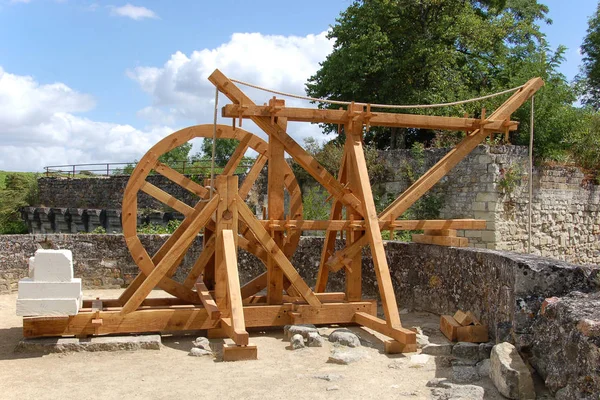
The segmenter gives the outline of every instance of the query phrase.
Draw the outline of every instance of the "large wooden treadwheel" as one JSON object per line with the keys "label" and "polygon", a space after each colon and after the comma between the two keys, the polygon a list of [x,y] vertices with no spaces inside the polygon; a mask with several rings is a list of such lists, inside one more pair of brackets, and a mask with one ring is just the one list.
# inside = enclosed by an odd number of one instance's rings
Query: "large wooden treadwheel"
{"label": "large wooden treadwheel", "polygon": [[[214,238],[210,239],[215,227],[214,217],[208,218],[204,224],[197,224],[189,230],[194,213],[202,209],[211,196],[210,189],[197,183],[170,167],[158,161],[160,156],[195,138],[213,138],[214,125],[208,124],[189,127],[171,134],[152,147],[141,159],[132,173],[125,190],[122,209],[123,229],[127,245],[133,259],[143,273],[130,286],[131,290],[138,287],[144,277],[150,274],[164,258],[171,248],[185,246],[186,251],[193,242],[181,237],[183,232],[187,230],[190,235],[198,235],[201,231],[205,232],[204,248],[183,284],[178,283],[170,279],[186,254],[184,250],[171,267],[165,278],[158,282],[158,286],[172,295],[194,303],[200,303],[197,294],[192,291],[197,279],[205,270],[206,266],[214,264]],[[140,191],[150,195],[165,205],[183,214],[185,218],[181,225],[154,255],[150,257],[137,235],[138,213],[137,200]],[[216,139],[228,139],[240,141],[238,146],[220,175],[225,176],[233,176],[248,148],[259,154],[250,168],[238,190],[239,197],[245,199],[268,160],[268,144],[256,135],[242,129],[224,125],[216,125]],[[152,171],[162,175],[198,197],[197,203],[193,208],[145,180]],[[302,200],[299,186],[288,163],[281,165],[285,177],[284,184],[289,196],[289,218],[296,220],[302,218]],[[266,263],[266,253],[256,242],[243,221],[239,221],[239,231],[238,245]],[[291,230],[286,234],[283,252],[289,259],[297,248],[301,234],[300,230]],[[209,289],[214,286],[214,282],[206,282]]]}

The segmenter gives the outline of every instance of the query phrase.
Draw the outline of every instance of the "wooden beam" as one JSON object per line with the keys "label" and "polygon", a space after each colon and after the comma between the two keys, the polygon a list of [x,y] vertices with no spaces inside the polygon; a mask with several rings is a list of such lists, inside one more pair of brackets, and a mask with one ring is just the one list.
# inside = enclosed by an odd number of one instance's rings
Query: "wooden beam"
{"label": "wooden beam", "polygon": [[164,276],[171,267],[173,262],[180,257],[181,252],[185,252],[200,230],[206,223],[216,209],[218,204],[218,197],[214,197],[202,210],[197,213],[187,229],[181,236],[179,240],[169,251],[161,261],[149,274],[142,284],[125,304],[121,312],[124,314],[134,311],[148,295],[151,291]]}
{"label": "wooden beam", "polygon": [[245,284],[241,289],[241,294],[243,300],[252,296],[266,288],[267,284],[267,274],[268,273],[264,272],[250,281]]}
{"label": "wooden beam", "polygon": [[[234,333],[237,335],[241,335],[245,334],[245,338],[244,342],[239,342],[233,336],[232,339],[239,345],[248,345],[248,334],[246,331],[243,310],[242,298],[240,288],[239,275],[237,263],[237,254],[234,235],[233,231],[228,229],[222,231],[221,239],[224,252],[224,261],[227,278],[227,283],[228,305],[230,309],[230,323]],[[222,327],[225,325],[222,322]]]}
{"label": "wooden beam", "polygon": [[366,228],[366,237],[369,242],[377,279],[382,305],[387,322],[392,328],[401,327],[399,314],[383,243],[379,226],[379,222],[371,189],[362,141],[362,124],[351,124],[346,140],[350,142],[348,146],[352,168],[347,172],[351,176],[356,175],[356,181],[364,209],[363,210],[365,216]]}
{"label": "wooden beam", "polygon": [[304,281],[282,251],[276,244],[269,234],[259,222],[255,218],[252,212],[240,197],[238,207],[240,216],[248,226],[260,244],[271,254],[291,283],[308,303],[315,307],[320,307],[321,303],[312,291]]}
{"label": "wooden beam", "polygon": [[[486,221],[474,219],[450,219],[446,220],[396,220],[392,222],[388,221],[379,220],[379,230],[389,230],[393,224],[395,230],[445,230],[449,229],[474,230],[486,229]],[[267,230],[270,225],[275,230],[284,231],[286,223],[295,225],[298,230],[310,231],[311,230],[323,231],[327,230],[338,231],[350,229],[350,225],[353,225],[354,230],[363,231],[367,228],[364,220],[355,220],[352,222],[348,220],[331,219],[333,220],[258,220]]]}
{"label": "wooden beam", "polygon": [[[358,252],[351,259],[349,263],[349,268],[345,268],[345,274],[346,296],[348,301],[359,301],[362,297],[362,253]],[[349,187],[355,192],[361,193],[365,186],[361,189],[360,174],[349,173],[348,179]],[[350,245],[365,235],[365,231],[360,231],[354,230],[354,226],[350,226],[346,235],[346,244]],[[354,159],[355,155],[352,150],[353,140],[346,140],[345,147],[345,152],[347,152],[347,162],[350,166],[355,168],[356,162]],[[353,130],[352,134],[361,137],[362,133],[362,124],[348,124],[347,131]],[[360,219],[360,215],[349,209],[347,211],[348,217],[353,222]],[[362,200],[365,207],[370,203],[366,200]],[[369,227],[369,221],[365,221],[365,225]],[[323,269],[327,269],[326,265],[322,265]],[[377,223],[374,219],[373,223]],[[369,194],[371,192],[369,187]]]}
{"label": "wooden beam", "polygon": [[[311,155],[305,150],[277,124],[271,124],[271,117],[250,117],[253,122],[269,135],[270,140],[279,140],[283,145],[288,154],[294,158],[298,163],[304,169],[331,194],[347,205],[359,211],[362,209],[360,201],[355,195],[344,189],[342,185]],[[217,69],[208,78],[214,85],[234,103],[248,106],[255,105],[253,101],[244,94],[236,85]]]}
{"label": "wooden beam", "polygon": [[195,286],[198,279],[202,274],[205,268],[209,261],[213,258],[215,250],[215,244],[216,238],[213,234],[204,245],[201,253],[191,269],[183,284],[186,287],[191,288]]}
{"label": "wooden beam", "polygon": [[228,161],[222,172],[223,175],[233,175],[239,164],[242,160],[245,154],[248,149],[248,144],[253,137],[252,135],[247,135],[238,145],[231,156],[230,156]]}
{"label": "wooden beam", "polygon": [[267,162],[268,158],[267,155],[259,154],[256,159],[253,165],[247,174],[239,190],[239,194],[241,198],[245,199],[247,196],[257,178]]}
{"label": "wooden beam", "polygon": [[[216,328],[219,322],[211,320],[206,309],[200,306],[172,306],[168,307],[137,310],[125,315],[121,314],[120,308],[111,308],[103,310],[96,316],[95,312],[81,312],[74,316],[66,317],[23,317],[23,337],[77,336],[172,331],[190,331]],[[354,315],[357,311],[372,314],[376,314],[376,303],[372,301],[346,303],[323,303],[320,309],[307,304],[260,305],[243,307],[246,327],[259,327],[282,326],[291,324],[290,312],[297,312],[305,316],[307,323],[318,324],[345,324],[354,322]],[[103,325],[96,329],[90,322],[95,318],[103,319]]]}
{"label": "wooden beam", "polygon": [[[481,123],[480,119],[472,118],[450,117],[394,113],[376,112],[369,119],[369,126],[399,127],[459,131],[472,131],[478,129]],[[277,117],[284,117],[291,121],[319,123],[344,124],[348,122],[348,113],[343,110],[284,107],[276,113]],[[269,106],[249,105],[232,104],[222,107],[222,117],[237,118],[241,115],[243,118],[262,117],[270,119]],[[506,120],[486,120],[485,131],[504,133]],[[513,131],[517,129],[518,122],[510,120],[509,130]]]}
{"label": "wooden beam", "polygon": [[209,191],[205,188],[199,184],[193,181],[182,174],[163,163],[158,162],[154,168],[155,171],[169,179],[185,189],[201,198],[205,198],[208,197]]}
{"label": "wooden beam", "polygon": [[416,351],[416,333],[408,329],[400,327],[391,327],[385,321],[370,314],[362,312],[357,312],[354,318],[354,322],[374,330],[398,341],[406,345],[414,345],[414,349],[408,348],[406,352],[412,351]]}
{"label": "wooden beam", "polygon": [[245,346],[241,346],[228,343],[223,344],[223,362],[238,361],[257,360],[258,356],[257,346],[254,344],[249,344]]}
{"label": "wooden beam", "polygon": [[211,320],[217,320],[221,318],[221,313],[218,308],[213,298],[203,282],[199,282],[195,284],[198,294],[198,295]]}
{"label": "wooden beam", "polygon": [[190,206],[182,202],[166,192],[146,181],[141,187],[142,191],[158,200],[163,203],[187,216],[192,213],[194,209]]}
{"label": "wooden beam", "polygon": [[468,247],[468,238],[464,237],[440,236],[430,235],[416,234],[412,234],[412,241],[416,243],[435,245],[445,246],[450,247]]}

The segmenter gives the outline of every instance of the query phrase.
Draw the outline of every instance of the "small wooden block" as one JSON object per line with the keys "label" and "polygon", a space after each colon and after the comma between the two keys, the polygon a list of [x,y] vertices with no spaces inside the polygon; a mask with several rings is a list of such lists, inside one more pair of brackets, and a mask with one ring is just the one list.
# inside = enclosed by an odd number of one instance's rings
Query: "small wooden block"
{"label": "small wooden block", "polygon": [[440,329],[445,336],[451,341],[457,341],[457,329],[462,326],[451,316],[447,315],[442,315],[440,321]]}
{"label": "small wooden block", "polygon": [[412,234],[412,241],[416,243],[438,245],[442,246],[455,247],[468,247],[468,238],[462,237],[442,236],[438,236],[418,234]]}
{"label": "small wooden block", "polygon": [[467,314],[467,318],[468,316],[471,320],[471,324],[474,325],[481,325],[481,323],[474,314],[470,311],[469,311],[465,314]]}
{"label": "small wooden block", "polygon": [[483,343],[488,341],[488,325],[471,325],[469,326],[462,326],[457,329],[457,340],[461,342]]}
{"label": "small wooden block", "polygon": [[435,236],[444,236],[457,237],[457,230],[455,229],[441,229],[439,230],[424,230],[424,234],[426,235]]}
{"label": "small wooden block", "polygon": [[92,319],[91,323],[93,324],[91,325],[102,325],[103,323],[103,319],[98,318],[96,319]]}
{"label": "small wooden block", "polygon": [[240,346],[233,344],[225,343],[223,347],[223,361],[232,361],[253,360],[257,360],[257,346],[253,344],[250,344],[246,346]]}
{"label": "small wooden block", "polygon": [[398,341],[391,339],[387,339],[389,340],[384,340],[384,349],[386,354],[397,354],[402,353],[417,352],[417,344],[404,344]]}
{"label": "small wooden block", "polygon": [[466,326],[471,325],[472,321],[472,313],[468,312],[469,313],[464,313],[463,311],[459,310],[454,314],[454,319],[462,326]]}

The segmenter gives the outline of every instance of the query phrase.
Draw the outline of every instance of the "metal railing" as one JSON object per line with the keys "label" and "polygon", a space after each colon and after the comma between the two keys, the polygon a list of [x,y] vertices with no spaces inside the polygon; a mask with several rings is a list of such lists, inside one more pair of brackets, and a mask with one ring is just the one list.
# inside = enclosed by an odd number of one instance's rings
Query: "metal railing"
{"label": "metal railing", "polygon": [[[57,176],[72,178],[79,177],[109,176],[126,175],[130,175],[138,162],[130,162],[128,163],[93,163],[45,166],[44,168],[46,177]],[[183,174],[209,176],[211,167],[208,165],[202,165],[197,162],[192,162],[188,160],[183,160],[179,161],[171,161],[166,163],[172,168]],[[254,160],[247,162],[241,162],[238,168],[239,174],[244,174],[253,165]]]}

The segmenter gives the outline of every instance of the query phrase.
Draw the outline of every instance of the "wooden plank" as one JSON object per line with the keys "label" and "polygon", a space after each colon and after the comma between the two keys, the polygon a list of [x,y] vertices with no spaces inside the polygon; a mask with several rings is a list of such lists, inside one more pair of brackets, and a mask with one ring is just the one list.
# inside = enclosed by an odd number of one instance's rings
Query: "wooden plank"
{"label": "wooden plank", "polygon": [[161,189],[155,186],[148,182],[145,182],[140,189],[147,194],[153,197],[163,203],[187,216],[195,210],[192,207],[187,205]]}
{"label": "wooden plank", "polygon": [[457,340],[457,329],[461,326],[452,316],[448,315],[442,315],[440,319],[440,330],[449,340],[453,342]]}
{"label": "wooden plank", "polygon": [[[104,310],[99,313],[98,318],[103,319],[103,324],[96,333],[90,321],[96,317],[96,312],[81,312],[74,316],[68,317],[24,317],[23,322],[23,337],[76,336],[127,333],[161,332],[166,331],[189,331],[207,329],[214,330],[218,322],[210,320],[206,308],[199,306],[175,306],[169,307],[138,310],[122,316],[119,308]],[[376,314],[376,303],[364,301],[347,303],[324,303],[320,309],[307,305],[286,303],[282,305],[266,305],[244,306],[244,314],[246,327],[259,327],[282,326],[290,324],[292,320],[287,313],[296,312],[306,315],[306,323],[319,324],[342,324],[353,323],[354,314],[357,310],[369,314]]]}
{"label": "wooden plank", "polygon": [[401,324],[396,300],[394,292],[380,229],[377,214],[369,180],[368,172],[362,142],[362,124],[350,129],[351,135],[345,139],[351,142],[348,146],[352,167],[348,173],[351,176],[356,175],[356,181],[363,206],[366,225],[366,236],[370,244],[372,257],[377,279],[382,305],[387,322],[390,327],[399,328]]}
{"label": "wooden plank", "polygon": [[[471,118],[451,117],[393,113],[378,112],[373,114],[369,121],[370,126],[402,127],[411,128],[460,131],[472,131],[479,128],[482,119]],[[276,117],[285,117],[290,121],[320,123],[343,124],[348,121],[348,116],[345,110],[302,108],[286,107],[276,112]],[[222,108],[222,117],[239,118],[240,114],[244,118],[261,117],[270,118],[269,106],[251,105],[245,103],[241,106],[236,104],[226,105]],[[505,120],[486,120],[485,129],[491,132],[505,133]],[[518,122],[510,120],[509,131],[517,130]],[[363,108],[360,104],[356,104],[362,112]]]}
{"label": "wooden plank", "polygon": [[[242,298],[240,288],[239,275],[237,261],[237,254],[233,230],[222,230],[222,235],[221,235],[224,253],[224,263],[227,276],[227,284],[228,304],[230,308],[232,330],[237,334],[242,334],[246,331],[243,310]],[[235,342],[239,345],[246,345],[247,341],[244,343]]]}
{"label": "wooden plank", "polygon": [[227,362],[230,361],[234,361],[257,360],[258,356],[257,346],[254,344],[249,344],[245,346],[237,346],[239,345],[225,343],[223,347],[223,361]]}
{"label": "wooden plank", "polygon": [[198,294],[198,295],[211,320],[217,320],[221,318],[221,313],[218,308],[213,298],[203,282],[199,282],[195,284]]}
{"label": "wooden plank", "polygon": [[416,352],[417,348],[416,344],[405,344],[393,339],[387,339],[383,341],[384,343],[384,352],[387,354],[396,354],[412,352]]}
{"label": "wooden plank", "polygon": [[459,342],[484,343],[489,341],[488,333],[488,325],[471,325],[469,326],[461,326],[456,329],[456,337]]}
{"label": "wooden plank", "polygon": [[173,262],[179,258],[182,252],[185,252],[191,243],[196,237],[199,231],[206,223],[216,208],[218,203],[218,197],[214,197],[201,211],[199,211],[186,230],[181,236],[178,242],[173,246],[157,266],[152,270],[144,281],[123,307],[122,312],[124,314],[134,311],[148,295],[156,285],[161,280],[171,267]]}
{"label": "wooden plank", "polygon": [[[327,302],[340,302],[346,300],[346,296],[344,292],[330,292],[326,293],[314,293],[320,301],[324,303]],[[251,304],[267,304],[267,297],[259,295],[252,295],[244,298],[244,305]],[[283,303],[305,303],[304,299],[300,296],[295,296],[283,295]]]}
{"label": "wooden plank", "polygon": [[191,269],[183,284],[186,287],[191,288],[195,286],[198,279],[202,274],[206,266],[214,256],[215,248],[216,237],[212,235],[205,244],[201,253]]}
{"label": "wooden plank", "polygon": [[[284,219],[284,176],[285,152],[283,143],[271,136],[269,141],[268,166],[268,185],[267,189],[268,205],[268,215],[269,219]],[[284,290],[283,283],[284,278],[283,271],[278,267],[277,263],[273,257],[269,255],[267,259],[267,275],[268,281],[267,290],[268,304],[281,304]],[[275,243],[279,248],[283,248],[283,231],[272,231],[271,235]],[[284,118],[278,118],[276,124],[284,131],[287,127],[287,120]],[[273,107],[277,106],[284,106],[284,100],[271,99],[270,103]]]}
{"label": "wooden plank", "polygon": [[457,235],[457,230],[455,229],[446,229],[434,230],[428,229],[423,231],[425,235],[434,236],[449,236],[456,237]]}
{"label": "wooden plank", "polygon": [[374,330],[395,340],[405,345],[415,345],[414,349],[411,347],[406,346],[406,351],[412,351],[416,351],[416,333],[408,329],[399,327],[397,328],[392,327],[385,321],[372,315],[362,312],[356,312],[354,318],[354,322]]}
{"label": "wooden plank", "polygon": [[[362,297],[362,253],[358,252],[350,259],[349,268],[345,269],[346,280],[345,278],[346,294],[347,300],[352,301],[359,301]],[[354,168],[356,168],[355,154],[353,151],[353,140],[346,140],[344,150],[347,154],[347,164],[350,171],[347,175],[350,189],[356,193],[361,193],[366,186],[361,187],[360,174],[352,173]],[[356,231],[353,226],[349,226],[346,237],[346,244],[350,245],[359,240],[366,233],[363,231]],[[347,124],[346,129],[355,137],[361,137],[362,133],[362,124]],[[361,219],[361,216],[350,209],[347,210],[348,218],[353,222]],[[365,207],[369,204],[369,200],[362,199]],[[370,227],[370,221],[365,221],[365,226]],[[373,210],[373,216],[377,212]],[[369,215],[369,211],[364,214]],[[353,109],[350,105],[349,110]],[[377,223],[374,219],[372,222]],[[326,266],[323,266],[326,270]]]}
{"label": "wooden plank", "polygon": [[436,245],[454,247],[468,247],[468,238],[462,237],[440,236],[434,236],[418,234],[412,234],[412,241],[416,243]]}
{"label": "wooden plank", "polygon": [[264,247],[267,252],[271,253],[273,257],[292,284],[309,304],[315,307],[321,306],[321,303],[312,291],[300,276],[282,251],[276,244],[270,235],[256,219],[251,211],[241,198],[239,198],[238,208],[240,216],[255,236],[259,243]]}
{"label": "wooden plank", "polygon": [[155,171],[169,179],[185,189],[201,198],[207,198],[209,194],[208,190],[199,184],[193,181],[182,174],[163,163],[159,162],[158,161],[154,169]]}
{"label": "wooden plank", "polygon": [[266,155],[259,154],[256,159],[253,165],[247,174],[239,190],[239,194],[241,198],[245,199],[250,191],[254,183],[267,162],[268,159]]}
{"label": "wooden plank", "polygon": [[[344,189],[340,183],[311,155],[305,150],[277,124],[271,124],[271,117],[250,117],[253,122],[269,135],[271,141],[277,139],[284,145],[286,152],[296,160],[300,166],[304,169],[331,194],[345,204],[359,211],[362,209],[360,200],[352,193]],[[217,69],[208,78],[214,85],[234,103],[248,106],[255,105],[252,100],[245,95],[236,85]]]}
{"label": "wooden plank", "polygon": [[[477,230],[486,229],[486,221],[473,219],[450,219],[446,220],[411,220],[379,221],[380,230],[389,230],[393,224],[395,230],[424,230],[449,231],[459,229]],[[274,230],[283,231],[285,223],[295,224],[298,230],[330,230],[335,231],[348,230],[351,224],[350,220],[341,220],[337,219],[327,220],[268,220],[258,220],[266,229],[272,224]],[[354,230],[366,230],[366,225],[364,220],[356,220],[352,222],[355,226]]]}
{"label": "wooden plank", "polygon": [[248,144],[253,137],[252,135],[247,135],[238,145],[229,159],[221,174],[224,175],[233,175],[239,164],[242,160],[245,154],[248,149]]}

